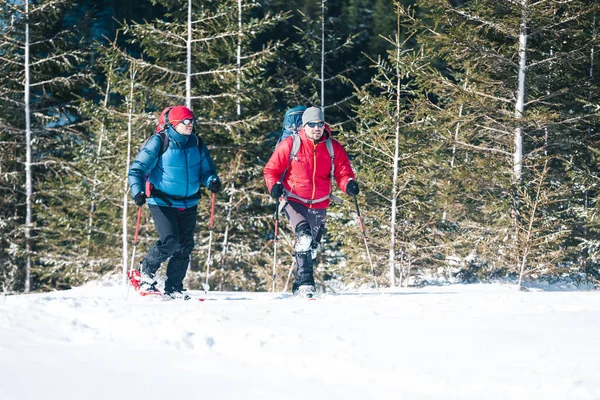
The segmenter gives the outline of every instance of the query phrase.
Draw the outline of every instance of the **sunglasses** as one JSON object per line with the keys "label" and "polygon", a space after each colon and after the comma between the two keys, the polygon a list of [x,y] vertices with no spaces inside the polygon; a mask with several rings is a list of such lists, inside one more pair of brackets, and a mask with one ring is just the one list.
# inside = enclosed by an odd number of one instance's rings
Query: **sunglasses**
{"label": "sunglasses", "polygon": [[195,119],[191,118],[193,119],[185,119],[180,121],[183,125],[187,125],[186,126],[194,123]]}
{"label": "sunglasses", "polygon": [[319,122],[308,122],[307,125],[311,128],[315,128],[316,126],[321,127],[323,127],[325,123],[323,122],[325,121],[321,121]]}

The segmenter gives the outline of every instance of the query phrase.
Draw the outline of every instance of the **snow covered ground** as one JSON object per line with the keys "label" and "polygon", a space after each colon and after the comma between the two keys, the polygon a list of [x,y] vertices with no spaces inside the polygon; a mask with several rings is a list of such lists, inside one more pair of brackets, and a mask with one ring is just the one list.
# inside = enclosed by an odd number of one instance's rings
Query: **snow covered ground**
{"label": "snow covered ground", "polygon": [[0,297],[0,400],[30,399],[155,399],[345,399],[600,399],[600,291],[542,291],[520,292],[506,285],[456,285],[399,290],[386,293],[348,293],[324,296],[314,302],[292,298],[274,299],[270,293],[210,293],[207,301],[165,301],[143,298],[118,286],[91,284],[71,291]]}

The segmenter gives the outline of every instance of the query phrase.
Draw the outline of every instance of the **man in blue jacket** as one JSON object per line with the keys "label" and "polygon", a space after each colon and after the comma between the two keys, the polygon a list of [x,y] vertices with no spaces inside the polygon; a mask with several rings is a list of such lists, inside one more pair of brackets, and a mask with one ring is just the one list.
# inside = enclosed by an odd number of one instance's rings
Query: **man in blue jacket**
{"label": "man in blue jacket", "polygon": [[214,163],[205,144],[194,132],[194,114],[185,106],[176,106],[165,109],[160,116],[157,133],[163,130],[163,134],[154,134],[145,144],[130,167],[128,177],[131,193],[136,204],[141,208],[147,201],[160,239],[152,246],[140,265],[141,279],[140,290],[157,293],[155,275],[162,262],[168,259],[164,292],[171,297],[189,299],[183,290],[183,283],[187,270],[191,252],[194,246],[194,233],[196,222],[197,208],[201,183],[213,193],[220,192],[221,184]]}

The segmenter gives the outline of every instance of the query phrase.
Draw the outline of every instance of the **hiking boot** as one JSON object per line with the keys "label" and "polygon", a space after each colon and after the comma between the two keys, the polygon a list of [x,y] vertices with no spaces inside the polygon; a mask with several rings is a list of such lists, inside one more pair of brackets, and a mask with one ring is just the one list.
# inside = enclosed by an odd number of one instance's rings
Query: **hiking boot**
{"label": "hiking boot", "polygon": [[314,297],[315,291],[315,290],[314,286],[310,285],[302,285],[298,287],[294,294],[300,297],[310,298]]}
{"label": "hiking boot", "polygon": [[140,285],[139,290],[143,292],[159,292],[159,290],[156,286],[157,282],[154,278],[147,274],[143,273],[141,273]]}
{"label": "hiking boot", "polygon": [[177,290],[174,290],[169,292],[165,292],[165,296],[168,298],[175,300],[190,300],[191,298],[186,292]]}

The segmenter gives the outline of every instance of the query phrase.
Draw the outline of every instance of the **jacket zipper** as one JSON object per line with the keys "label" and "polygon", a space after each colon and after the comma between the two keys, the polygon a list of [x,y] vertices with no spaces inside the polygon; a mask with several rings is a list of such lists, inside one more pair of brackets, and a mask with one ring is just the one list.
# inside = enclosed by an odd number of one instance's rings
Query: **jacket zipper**
{"label": "jacket zipper", "polygon": [[[313,167],[312,186],[313,186],[311,200],[315,200],[316,186],[315,181],[317,165],[317,143],[313,143]],[[309,204],[309,208],[312,208],[312,204],[313,203]]]}
{"label": "jacket zipper", "polygon": [[[188,161],[188,157],[187,148],[183,148],[184,152],[185,160],[186,182],[186,188],[185,197],[187,198],[189,195],[189,180]],[[187,208],[187,200],[184,200],[184,207]]]}

